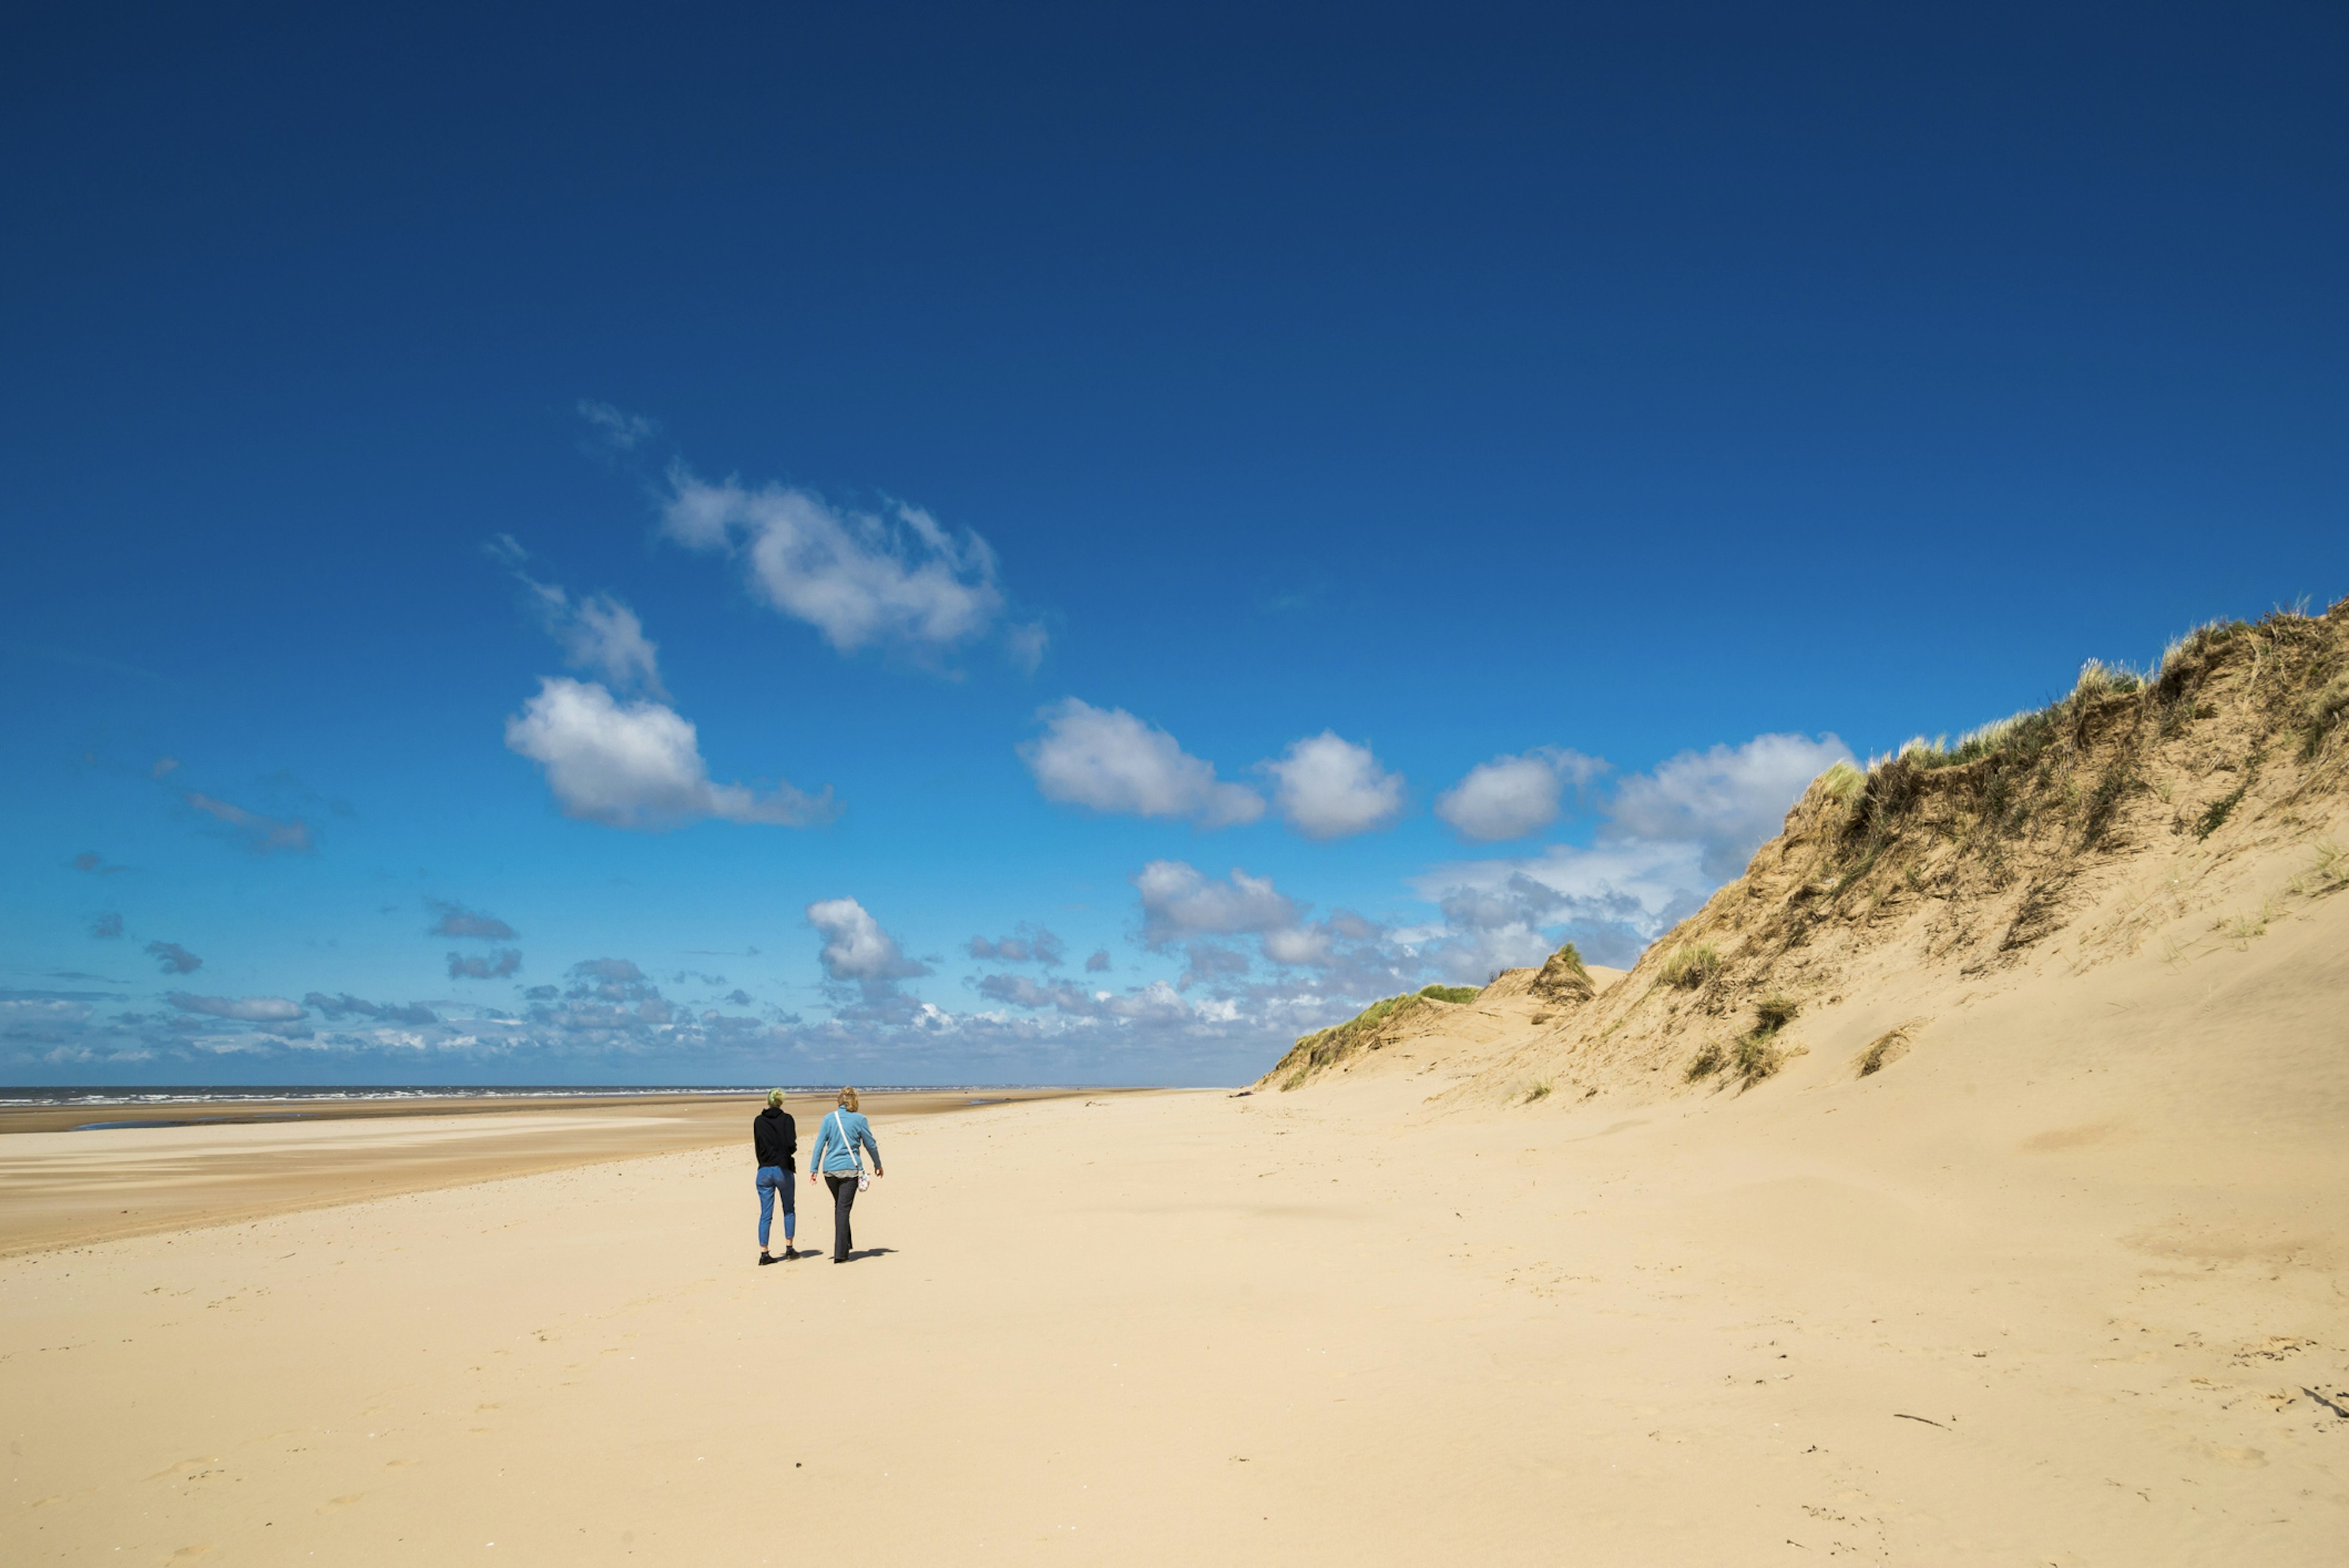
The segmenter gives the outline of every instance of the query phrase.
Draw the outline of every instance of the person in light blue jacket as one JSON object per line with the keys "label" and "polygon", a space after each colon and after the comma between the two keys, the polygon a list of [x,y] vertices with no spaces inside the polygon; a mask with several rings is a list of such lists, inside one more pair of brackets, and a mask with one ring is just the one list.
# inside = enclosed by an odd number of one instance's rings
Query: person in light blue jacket
{"label": "person in light blue jacket", "polygon": [[824,1117],[809,1159],[811,1182],[821,1178],[832,1191],[835,1217],[833,1263],[845,1263],[853,1248],[851,1212],[864,1173],[861,1150],[872,1153],[874,1179],[883,1175],[881,1157],[866,1118],[858,1111],[858,1090],[843,1087],[838,1097],[837,1109]]}

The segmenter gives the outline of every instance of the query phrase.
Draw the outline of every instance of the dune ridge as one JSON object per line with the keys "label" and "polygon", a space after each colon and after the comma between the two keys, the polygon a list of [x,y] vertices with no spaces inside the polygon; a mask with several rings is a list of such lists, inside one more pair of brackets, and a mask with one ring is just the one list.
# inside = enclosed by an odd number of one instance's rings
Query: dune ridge
{"label": "dune ridge", "polygon": [[1595,970],[1590,984],[1570,944],[1541,968],[1506,971],[1467,1005],[1397,997],[1338,1027],[1304,1037],[1256,1087],[1290,1090],[1412,1060],[1415,1075],[1442,1074],[1444,1104],[1605,1097],[1637,1102],[1750,1090],[1814,1051],[1857,1077],[1931,1047],[1935,1019],[1985,996],[2062,982],[2151,952],[2171,967],[2261,939],[2280,920],[2312,915],[2349,882],[2349,857],[2340,843],[2349,759],[2349,599],[2319,617],[2282,610],[2256,623],[2212,623],[2180,639],[2144,675],[2091,661],[2064,699],[1980,729],[1953,744],[1920,738],[1862,769],[1838,765],[1814,782],[1742,874],[1650,947],[1628,974]]}

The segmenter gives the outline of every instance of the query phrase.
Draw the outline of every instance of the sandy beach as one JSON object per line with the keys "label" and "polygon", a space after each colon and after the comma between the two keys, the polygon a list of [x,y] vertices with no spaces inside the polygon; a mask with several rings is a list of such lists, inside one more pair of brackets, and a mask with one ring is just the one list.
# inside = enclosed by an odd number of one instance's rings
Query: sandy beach
{"label": "sandy beach", "polygon": [[[259,1217],[464,1182],[737,1143],[742,1138],[742,1095],[664,1094],[628,1096],[198,1101],[165,1105],[32,1106],[0,1109],[0,1254]],[[987,1103],[1053,1098],[1074,1090],[941,1090],[875,1093],[875,1109],[893,1117],[926,1116]]]}
{"label": "sandy beach", "polygon": [[[1104,1095],[876,1119],[891,1171],[858,1208],[858,1259],[756,1268],[748,1148],[690,1147],[492,1179],[444,1170],[439,1187],[0,1260],[0,1387],[11,1452],[0,1542],[8,1562],[792,1562],[843,1553],[874,1563],[1571,1562],[2333,1563],[2349,1510],[2338,1181],[2309,1188],[2284,1109],[2214,1147],[2160,1089],[2120,1112],[2095,1105],[2119,1037],[2084,1049],[2052,1094],[1999,1088],[1998,1073],[2035,1048],[2023,1017],[1988,1017],[1970,1048],[1740,1104],[1466,1113],[1430,1106],[1423,1069],[1305,1093]],[[452,1123],[419,1119],[52,1137],[182,1139],[320,1173],[395,1132],[429,1148]],[[509,1114],[515,1140],[574,1140],[595,1118],[552,1109]],[[2232,1163],[2229,1149],[2267,1148],[2268,1171]],[[803,1236],[828,1218],[802,1182]]]}

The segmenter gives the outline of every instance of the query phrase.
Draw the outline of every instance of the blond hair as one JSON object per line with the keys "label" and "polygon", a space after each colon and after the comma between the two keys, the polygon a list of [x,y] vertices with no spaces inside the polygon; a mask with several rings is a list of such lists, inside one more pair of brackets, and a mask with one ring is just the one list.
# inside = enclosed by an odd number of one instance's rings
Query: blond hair
{"label": "blond hair", "polygon": [[781,1088],[771,1088],[767,1099],[767,1103],[771,1109],[780,1109],[785,1099],[784,1092]]}
{"label": "blond hair", "polygon": [[859,1110],[858,1090],[852,1087],[841,1088],[838,1098],[838,1104],[842,1109],[853,1113]]}

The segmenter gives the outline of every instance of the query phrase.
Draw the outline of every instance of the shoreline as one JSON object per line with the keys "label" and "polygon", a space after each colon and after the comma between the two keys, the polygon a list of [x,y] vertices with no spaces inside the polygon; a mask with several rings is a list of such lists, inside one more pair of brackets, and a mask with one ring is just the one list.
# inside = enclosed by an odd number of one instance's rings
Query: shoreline
{"label": "shoreline", "polygon": [[[134,1237],[196,1230],[408,1194],[741,1144],[748,1159],[748,1120],[763,1104],[763,1091],[730,1094],[700,1091],[599,1097],[202,1101],[151,1105],[0,1109],[0,1258],[46,1253]],[[1082,1096],[1102,1100],[1158,1092],[1129,1089],[1008,1089],[981,1093],[961,1089],[874,1090],[862,1096],[885,1140],[890,1123]],[[807,1143],[833,1091],[786,1099]]]}
{"label": "shoreline", "polygon": [[[535,1086],[467,1088],[453,1086],[296,1089],[274,1087],[247,1094],[223,1088],[158,1088],[109,1094],[95,1089],[73,1100],[17,1099],[0,1089],[0,1138],[27,1133],[402,1117],[449,1116],[660,1105],[703,1106],[764,1097],[766,1086],[740,1088],[596,1087],[575,1090]],[[955,1085],[893,1087],[861,1090],[863,1097],[882,1105],[918,1103],[921,1113],[951,1107],[929,1105],[930,1099],[968,1096],[973,1105],[1071,1095],[1154,1092],[1154,1087]],[[787,1106],[805,1100],[830,1101],[837,1088],[786,1088]]]}

